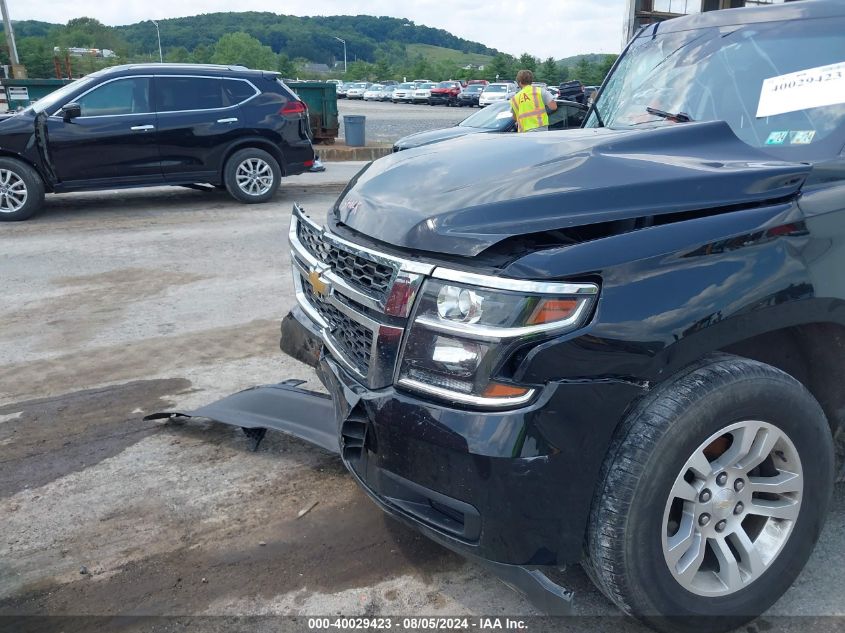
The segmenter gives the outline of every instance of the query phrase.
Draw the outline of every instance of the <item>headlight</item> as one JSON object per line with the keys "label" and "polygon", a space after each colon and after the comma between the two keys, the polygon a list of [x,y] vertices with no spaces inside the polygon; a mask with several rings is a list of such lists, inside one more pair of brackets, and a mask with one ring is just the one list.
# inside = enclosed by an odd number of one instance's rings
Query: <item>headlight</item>
{"label": "headlight", "polygon": [[514,349],[532,340],[573,330],[584,325],[591,313],[598,290],[596,284],[543,283],[482,276],[438,269],[434,279],[428,280],[421,291],[403,353],[398,382],[399,386],[452,401],[480,407],[512,407],[527,403],[535,394],[534,387],[494,381],[496,372]]}

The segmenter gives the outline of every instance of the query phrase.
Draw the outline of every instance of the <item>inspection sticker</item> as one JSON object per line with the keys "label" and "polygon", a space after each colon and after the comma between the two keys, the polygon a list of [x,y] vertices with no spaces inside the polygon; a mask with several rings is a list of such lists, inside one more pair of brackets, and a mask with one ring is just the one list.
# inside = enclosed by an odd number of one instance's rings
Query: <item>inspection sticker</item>
{"label": "inspection sticker", "polygon": [[845,62],[834,64],[770,78],[764,81],[762,88],[756,116],[759,118],[819,107],[841,104],[845,104]]}
{"label": "inspection sticker", "polygon": [[799,145],[802,144],[810,144],[815,136],[816,131],[812,130],[807,131],[797,131],[792,133],[791,144]]}
{"label": "inspection sticker", "polygon": [[781,145],[785,143],[789,135],[789,131],[773,131],[768,137],[766,141],[766,145]]}

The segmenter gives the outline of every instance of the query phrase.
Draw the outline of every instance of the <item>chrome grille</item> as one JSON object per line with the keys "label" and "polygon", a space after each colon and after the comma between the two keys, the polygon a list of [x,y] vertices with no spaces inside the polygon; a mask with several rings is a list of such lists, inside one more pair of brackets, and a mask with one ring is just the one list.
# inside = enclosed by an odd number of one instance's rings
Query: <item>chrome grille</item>
{"label": "chrome grille", "polygon": [[328,243],[322,240],[318,231],[310,225],[299,222],[298,235],[300,241],[313,256],[330,267],[334,273],[366,293],[381,297],[386,296],[391,284],[395,271],[392,267],[383,265],[354,253],[350,250],[338,245]]}
{"label": "chrome grille", "polygon": [[304,293],[309,302],[329,325],[329,333],[337,343],[340,350],[355,366],[363,376],[369,373],[370,355],[373,342],[373,332],[346,315],[330,304],[323,301],[313,290],[307,279],[301,278],[301,282]]}
{"label": "chrome grille", "polygon": [[426,275],[431,273],[433,266],[402,259],[356,245],[327,232],[312,221],[295,204],[289,236],[297,300],[302,309],[318,328],[325,347],[329,354],[368,387],[378,389],[392,384],[406,322],[417,293]]}

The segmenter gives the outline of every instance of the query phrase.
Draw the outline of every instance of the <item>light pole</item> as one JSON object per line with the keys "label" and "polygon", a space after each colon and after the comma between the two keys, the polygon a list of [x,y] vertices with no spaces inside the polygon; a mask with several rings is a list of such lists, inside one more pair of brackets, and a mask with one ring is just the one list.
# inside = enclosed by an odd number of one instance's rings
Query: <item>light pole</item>
{"label": "light pole", "polygon": [[19,60],[16,45],[12,24],[8,12],[5,0],[0,0],[0,9],[2,9],[2,15],[11,64],[15,66],[19,64]]}
{"label": "light pole", "polygon": [[343,44],[344,52],[344,74],[346,74],[347,70],[347,56],[346,41],[340,38],[335,36],[334,39],[341,42]]}
{"label": "light pole", "polygon": [[150,20],[155,26],[157,33],[158,45],[160,57],[160,62],[163,63],[163,56],[161,44],[160,32],[158,23],[154,20]]}

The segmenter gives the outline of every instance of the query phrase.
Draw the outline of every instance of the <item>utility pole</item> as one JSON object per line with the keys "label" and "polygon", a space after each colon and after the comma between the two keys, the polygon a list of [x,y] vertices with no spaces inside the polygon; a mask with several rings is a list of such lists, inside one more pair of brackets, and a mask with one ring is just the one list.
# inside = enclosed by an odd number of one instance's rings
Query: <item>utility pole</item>
{"label": "utility pole", "polygon": [[346,74],[347,70],[347,56],[346,41],[338,37],[334,36],[334,40],[335,39],[343,44],[344,52],[344,74]]}
{"label": "utility pole", "polygon": [[12,24],[9,15],[6,0],[0,0],[0,10],[2,10],[2,16],[7,44],[8,45],[10,60],[12,66],[18,66],[20,62],[18,57]]}

